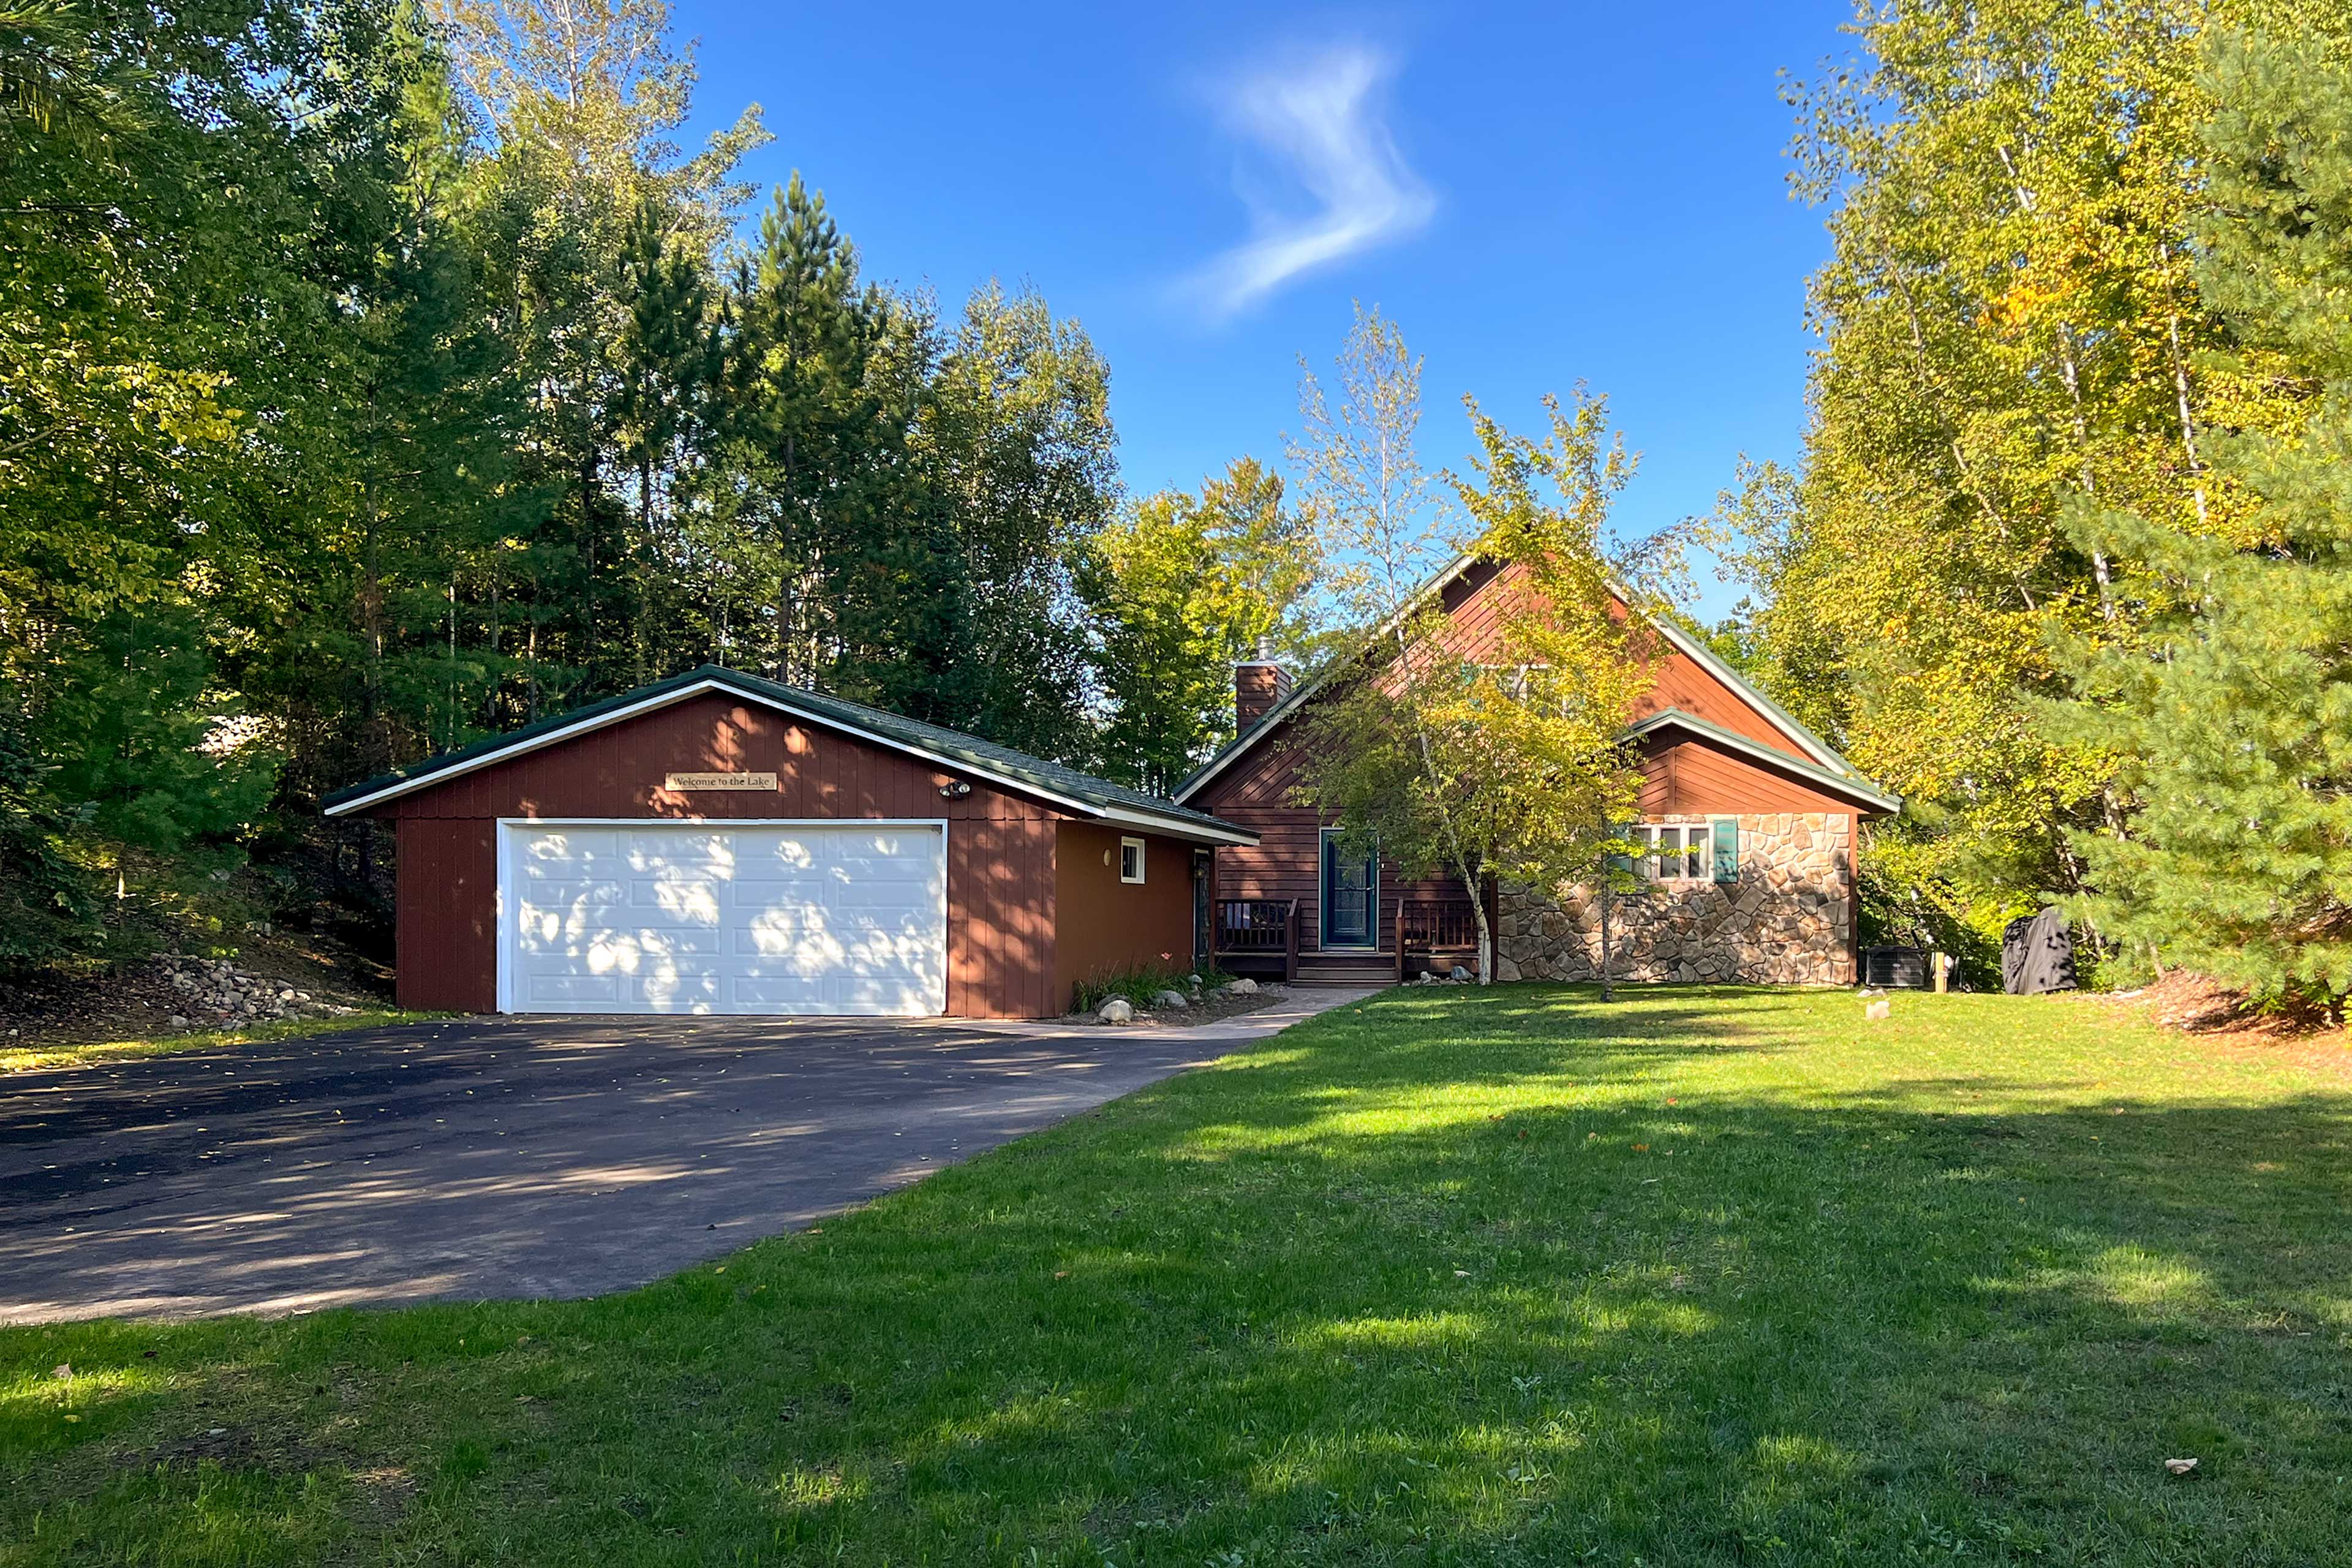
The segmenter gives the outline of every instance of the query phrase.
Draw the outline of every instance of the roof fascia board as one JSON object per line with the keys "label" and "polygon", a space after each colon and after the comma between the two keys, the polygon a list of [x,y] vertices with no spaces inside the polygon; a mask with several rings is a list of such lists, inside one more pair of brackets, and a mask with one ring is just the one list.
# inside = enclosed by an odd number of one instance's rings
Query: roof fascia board
{"label": "roof fascia board", "polygon": [[[1171,799],[1180,805],[1255,744],[1255,736],[1269,730],[1328,681],[1333,671],[1328,670],[1298,688],[1267,711],[1228,748],[1180,786]],[[1461,554],[1429,579],[1402,606],[1373,629],[1365,639],[1366,647],[1397,629],[1430,598],[1477,562],[1475,551]]]}
{"label": "roof fascia board", "polygon": [[656,710],[714,688],[718,683],[708,680],[582,720],[509,745],[490,748],[463,762],[431,770],[391,784],[377,791],[322,808],[322,816],[341,816],[460,777],[481,767],[505,762],[590,731]]}
{"label": "roof fascia board", "polygon": [[1260,835],[1240,828],[1215,829],[1192,818],[1167,816],[1147,813],[1129,806],[1114,806],[1105,809],[1102,819],[1121,826],[1145,828],[1163,835],[1203,842],[1247,847],[1260,843]]}
{"label": "roof fascia board", "polygon": [[1807,752],[1821,766],[1845,777],[1860,777],[1848,763],[1811,731],[1697,641],[1662,617],[1645,616],[1654,628],[1678,650],[1731,689]]}
{"label": "roof fascia board", "polygon": [[829,729],[851,733],[868,742],[937,763],[952,771],[972,773],[1012,790],[1041,798],[1083,816],[1106,816],[1106,809],[1067,797],[1036,783],[1007,775],[971,760],[919,747],[871,731],[840,718],[810,711],[766,693],[715,679],[706,679],[687,687],[562,727],[509,747],[495,748],[459,764],[425,773],[327,809],[324,816],[342,816],[444,783],[493,763],[504,762],[587,731],[709,691],[722,691]]}
{"label": "roof fascia board", "polygon": [[1667,708],[1645,718],[1627,729],[1628,736],[1641,736],[1661,728],[1678,727],[1762,763],[1815,779],[1827,787],[1857,801],[1890,812],[1900,810],[1902,798],[1862,783],[1851,775],[1836,773],[1759,743],[1677,708]]}

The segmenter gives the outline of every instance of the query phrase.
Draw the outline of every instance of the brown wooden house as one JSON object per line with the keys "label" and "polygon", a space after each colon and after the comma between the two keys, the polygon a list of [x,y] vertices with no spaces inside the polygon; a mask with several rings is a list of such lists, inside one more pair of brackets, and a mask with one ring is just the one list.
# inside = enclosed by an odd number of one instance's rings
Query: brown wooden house
{"label": "brown wooden house", "polygon": [[1209,850],[1255,843],[1250,829],[971,736],[724,668],[706,667],[378,778],[328,798],[326,814],[386,819],[396,831],[397,997],[404,1007],[483,1012],[1054,1016],[1069,1008],[1079,982],[1121,968],[1190,964],[1203,921]]}
{"label": "brown wooden house", "polygon": [[[1644,769],[1641,829],[1655,851],[1641,862],[1644,891],[1618,903],[1612,973],[1634,980],[1852,984],[1857,966],[1853,858],[1858,824],[1901,805],[1693,639],[1661,622],[1653,684],[1632,728]],[[1219,846],[1212,868],[1210,946],[1223,967],[1315,979],[1406,978],[1424,966],[1472,962],[1475,934],[1467,891],[1453,878],[1407,879],[1390,861],[1342,853],[1337,824],[1294,802],[1300,714],[1317,696],[1268,658],[1236,669],[1237,738],[1176,791],[1175,801],[1253,832],[1255,843]],[[1497,977],[1582,980],[1597,975],[1600,951],[1599,910],[1581,889],[1559,900],[1491,884],[1482,890],[1496,936]],[[1494,564],[1472,555],[1457,561],[1422,591],[1442,606],[1451,638],[1471,658],[1494,637],[1507,584]]]}

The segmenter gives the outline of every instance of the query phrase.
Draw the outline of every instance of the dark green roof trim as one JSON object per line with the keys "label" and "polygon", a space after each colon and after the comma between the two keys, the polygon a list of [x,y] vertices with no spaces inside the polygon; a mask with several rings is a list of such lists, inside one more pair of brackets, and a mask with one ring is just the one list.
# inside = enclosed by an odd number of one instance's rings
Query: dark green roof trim
{"label": "dark green roof trim", "polygon": [[1011,787],[1118,820],[1150,819],[1138,824],[1244,843],[1255,843],[1255,834],[1205,813],[959,731],[721,667],[707,665],[394,771],[329,795],[320,803],[327,815],[341,815],[372,802],[414,792],[517,751],[530,750],[707,689],[720,689],[984,776]]}
{"label": "dark green roof trim", "polygon": [[620,695],[597,700],[389,771],[372,779],[322,795],[321,811],[333,816],[356,801],[388,791],[404,784],[415,784],[544,736],[593,722],[597,717],[697,683],[703,674],[698,668]]}

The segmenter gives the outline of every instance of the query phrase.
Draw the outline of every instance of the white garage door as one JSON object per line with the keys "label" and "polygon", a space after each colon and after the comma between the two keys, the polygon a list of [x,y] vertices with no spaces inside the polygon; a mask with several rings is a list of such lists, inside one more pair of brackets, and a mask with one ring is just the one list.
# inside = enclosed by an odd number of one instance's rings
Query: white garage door
{"label": "white garage door", "polygon": [[939,825],[827,824],[749,826],[515,823],[503,827],[501,1007],[508,1012],[929,1016],[946,1009],[945,833]]}

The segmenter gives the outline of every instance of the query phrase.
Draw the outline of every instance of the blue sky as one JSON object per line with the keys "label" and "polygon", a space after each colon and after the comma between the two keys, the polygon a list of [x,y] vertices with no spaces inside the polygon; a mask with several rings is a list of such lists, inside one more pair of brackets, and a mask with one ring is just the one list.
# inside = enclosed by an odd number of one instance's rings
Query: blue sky
{"label": "blue sky", "polygon": [[[1821,215],[1788,199],[1783,151],[1792,122],[1775,76],[1846,51],[1843,0],[1747,4],[1502,5],[1283,10],[1237,5],[774,6],[728,0],[678,0],[677,31],[701,39],[695,139],[757,100],[776,139],[747,165],[765,184],[803,169],[881,279],[933,286],[950,306],[991,276],[1035,283],[1059,314],[1077,317],[1109,361],[1124,479],[1134,491],[1195,484],[1242,453],[1278,459],[1281,431],[1295,428],[1298,355],[1328,365],[1358,298],[1394,317],[1426,360],[1424,458],[1456,464],[1469,443],[1457,399],[1467,391],[1517,428],[1537,428],[1539,395],[1584,381],[1605,395],[1643,465],[1620,511],[1622,527],[1640,531],[1710,507],[1739,455],[1794,458],[1803,420],[1803,278],[1826,252]],[[1720,612],[1730,595],[1702,573],[1703,609]]]}

